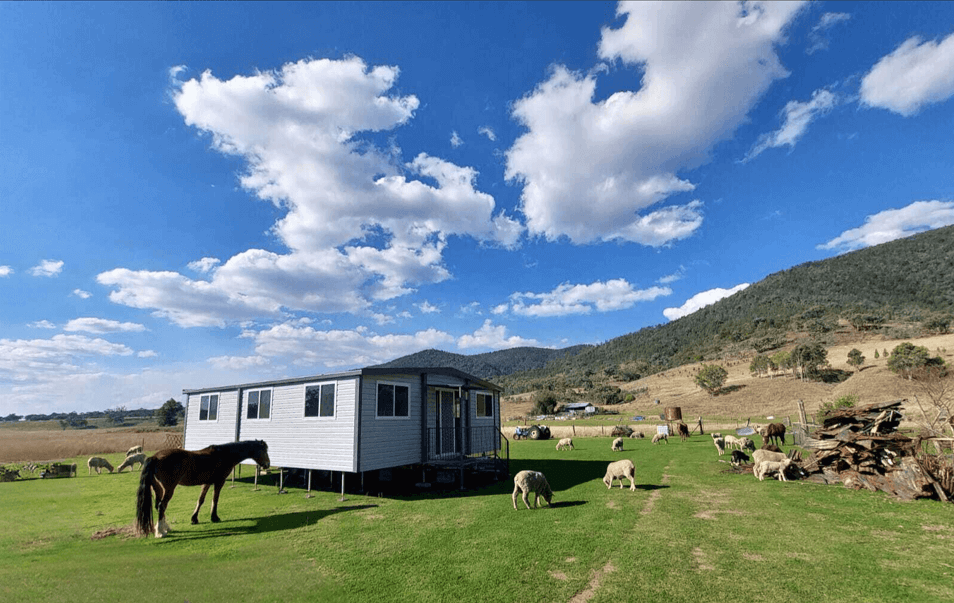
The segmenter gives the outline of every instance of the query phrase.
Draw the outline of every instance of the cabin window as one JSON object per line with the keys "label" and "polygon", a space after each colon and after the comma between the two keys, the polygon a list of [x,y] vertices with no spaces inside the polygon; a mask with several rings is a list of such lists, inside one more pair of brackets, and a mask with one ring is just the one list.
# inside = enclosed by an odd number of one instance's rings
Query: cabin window
{"label": "cabin window", "polygon": [[304,417],[332,418],[335,416],[335,393],[336,389],[334,383],[306,386],[305,391],[305,402]]}
{"label": "cabin window", "polygon": [[377,417],[382,418],[405,418],[409,417],[409,386],[391,383],[378,383],[377,390]]}
{"label": "cabin window", "polygon": [[219,396],[215,394],[212,395],[203,395],[200,399],[200,403],[199,420],[202,421],[217,421],[217,409]]}
{"label": "cabin window", "polygon": [[270,414],[271,390],[257,390],[246,393],[246,404],[247,410],[246,415],[247,419],[270,419]]}
{"label": "cabin window", "polygon": [[476,417],[493,417],[494,401],[493,394],[489,393],[476,393]]}

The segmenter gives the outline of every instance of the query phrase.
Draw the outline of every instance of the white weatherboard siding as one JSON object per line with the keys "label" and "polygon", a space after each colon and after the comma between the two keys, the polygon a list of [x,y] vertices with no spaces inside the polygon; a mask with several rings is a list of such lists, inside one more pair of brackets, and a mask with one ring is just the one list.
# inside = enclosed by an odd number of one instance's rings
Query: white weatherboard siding
{"label": "white weatherboard siding", "polygon": [[[192,451],[199,450],[213,444],[223,444],[235,441],[237,410],[237,391],[210,392],[201,394],[190,394],[187,399],[187,431],[185,435],[184,449]],[[215,395],[219,396],[216,421],[199,420],[200,404],[202,395]]]}
{"label": "white weatherboard siding", "polygon": [[[365,376],[363,382],[361,412],[361,442],[360,451],[361,457],[360,470],[367,471],[418,463],[421,461],[421,381],[418,376],[396,375],[394,376]],[[395,383],[409,386],[409,416],[405,418],[377,418],[377,386],[379,382]]]}
{"label": "white weatherboard siding", "polygon": [[[278,467],[353,472],[357,471],[356,454],[356,419],[357,377],[338,380],[326,380],[272,387],[271,415],[269,419],[247,419],[246,396],[243,395],[240,440],[260,439],[267,442],[271,464]],[[304,417],[305,388],[310,385],[336,383],[334,417]]]}

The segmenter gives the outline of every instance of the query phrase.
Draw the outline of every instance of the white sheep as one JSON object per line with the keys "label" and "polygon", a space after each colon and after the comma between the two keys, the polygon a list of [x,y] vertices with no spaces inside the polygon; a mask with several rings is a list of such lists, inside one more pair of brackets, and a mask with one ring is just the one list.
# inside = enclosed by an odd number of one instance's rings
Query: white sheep
{"label": "white sheep", "polygon": [[725,455],[725,442],[723,438],[719,438],[713,437],[713,442],[718,452],[719,457]]}
{"label": "white sheep", "polygon": [[611,446],[612,451],[623,451],[623,437],[619,437],[613,440],[612,447]]}
{"label": "white sheep", "polygon": [[645,438],[645,434],[643,432],[639,431],[635,431],[628,437],[635,439],[641,439]]}
{"label": "white sheep", "polygon": [[755,464],[753,474],[761,481],[763,481],[766,475],[777,472],[778,478],[782,481],[787,481],[785,475],[785,471],[792,463],[791,459],[786,458],[781,461],[765,461]]}
{"label": "white sheep", "polygon": [[753,465],[755,466],[764,461],[768,461],[779,462],[788,458],[784,453],[770,451],[764,449],[760,449],[753,452],[752,457]]}
{"label": "white sheep", "polygon": [[572,438],[563,438],[558,441],[556,446],[556,450],[570,450],[574,449]]}
{"label": "white sheep", "polygon": [[143,448],[141,445],[137,445],[127,450],[126,455],[127,457],[136,454],[141,453],[143,452]]}
{"label": "white sheep", "polygon": [[111,474],[114,469],[107,459],[99,457],[89,457],[88,464],[89,474],[90,476],[94,468],[99,475],[102,469],[107,469]]}
{"label": "white sheep", "polygon": [[544,475],[540,472],[528,470],[518,472],[514,478],[515,487],[513,491],[512,497],[514,509],[517,510],[517,493],[522,491],[522,498],[528,510],[530,509],[528,496],[531,492],[535,494],[534,503],[534,508],[538,507],[539,496],[543,497],[548,506],[552,506],[551,502],[553,493]]}
{"label": "white sheep", "polygon": [[140,471],[146,459],[145,454],[139,453],[127,456],[123,463],[118,467],[117,472],[120,473],[127,467],[129,467],[131,471],[136,463],[140,463]]}
{"label": "white sheep", "polygon": [[603,483],[606,484],[608,489],[611,489],[614,481],[618,478],[620,482],[620,489],[623,489],[623,479],[628,478],[631,483],[630,490],[635,492],[635,464],[630,460],[625,459],[609,463],[606,473],[603,479]]}
{"label": "white sheep", "polygon": [[661,441],[665,441],[668,445],[668,435],[664,433],[658,433],[653,436],[652,440],[652,444],[656,444]]}
{"label": "white sheep", "polygon": [[725,446],[727,450],[737,449],[742,450],[742,443],[740,439],[732,435],[725,435],[724,440]]}

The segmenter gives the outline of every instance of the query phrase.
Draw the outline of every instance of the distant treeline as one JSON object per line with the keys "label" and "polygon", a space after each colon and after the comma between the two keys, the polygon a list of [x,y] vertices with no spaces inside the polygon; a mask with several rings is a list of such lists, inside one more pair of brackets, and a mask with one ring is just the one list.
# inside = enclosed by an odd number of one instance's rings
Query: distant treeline
{"label": "distant treeline", "polygon": [[28,421],[66,421],[70,423],[105,418],[120,423],[131,418],[141,419],[154,417],[156,410],[142,408],[134,410],[121,409],[101,411],[92,411],[80,413],[75,412],[65,413],[37,414],[20,415],[13,413],[1,418],[0,421],[7,422],[15,422],[24,419]]}

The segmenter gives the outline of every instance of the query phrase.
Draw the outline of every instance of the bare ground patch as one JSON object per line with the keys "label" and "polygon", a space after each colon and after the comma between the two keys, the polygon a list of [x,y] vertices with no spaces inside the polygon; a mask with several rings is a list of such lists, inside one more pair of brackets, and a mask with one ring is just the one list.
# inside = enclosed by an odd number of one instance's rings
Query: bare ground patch
{"label": "bare ground patch", "polygon": [[137,528],[133,525],[126,525],[128,526],[116,527],[111,527],[96,531],[91,535],[91,540],[100,540],[112,536],[119,536],[123,538],[138,537]]}
{"label": "bare ground patch", "polygon": [[692,552],[694,561],[696,565],[696,570],[705,571],[715,570],[715,567],[709,563],[706,553],[699,547],[695,547]]}
{"label": "bare ground patch", "polygon": [[589,583],[586,589],[575,595],[571,598],[570,603],[586,603],[594,596],[600,585],[603,576],[615,571],[615,566],[609,561],[604,567],[597,571]]}

